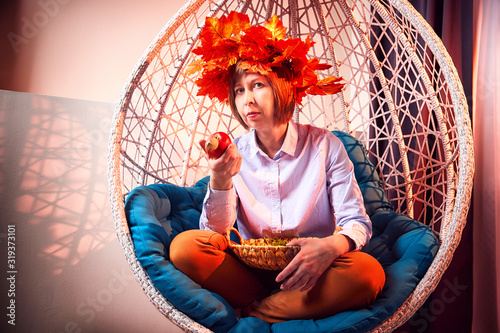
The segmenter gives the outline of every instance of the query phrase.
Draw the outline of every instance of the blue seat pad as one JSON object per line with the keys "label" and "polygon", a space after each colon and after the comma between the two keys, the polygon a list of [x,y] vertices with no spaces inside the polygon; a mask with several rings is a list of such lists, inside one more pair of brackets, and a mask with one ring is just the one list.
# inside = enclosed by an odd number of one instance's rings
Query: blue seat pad
{"label": "blue seat pad", "polygon": [[427,270],[435,256],[440,243],[431,229],[405,215],[396,213],[381,187],[381,182],[375,168],[368,158],[365,149],[358,140],[346,133],[336,131],[332,132],[342,141],[354,166],[355,175],[363,195],[366,208],[373,225],[373,236],[370,242],[363,250],[378,259],[386,272],[386,284],[380,296],[367,308],[353,310],[340,313],[328,318],[317,320],[295,320],[271,325],[259,319],[250,317],[238,320],[236,313],[222,297],[201,287],[175,268],[169,261],[168,249],[173,238],[184,230],[197,229],[203,200],[206,192],[208,177],[201,180],[193,187],[180,187],[169,184],[158,184],[137,187],[127,197],[125,210],[138,260],[160,292],[178,309],[208,328],[216,332],[352,332],[363,332],[372,328],[395,312],[412,292]]}

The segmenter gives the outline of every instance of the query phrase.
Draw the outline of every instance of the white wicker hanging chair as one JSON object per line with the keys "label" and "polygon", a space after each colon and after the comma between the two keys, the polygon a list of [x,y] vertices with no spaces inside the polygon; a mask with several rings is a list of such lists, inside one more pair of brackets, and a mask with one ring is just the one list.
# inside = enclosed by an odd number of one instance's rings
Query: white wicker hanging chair
{"label": "white wicker hanging chair", "polygon": [[414,291],[401,307],[373,330],[379,332],[392,331],[410,318],[435,288],[449,264],[460,240],[470,202],[474,162],[471,129],[466,100],[456,69],[441,42],[430,27],[406,0],[218,0],[192,0],[187,3],[164,27],[148,48],[128,79],[114,115],[108,155],[109,189],[118,237],[134,274],[151,300],[163,314],[185,331],[210,331],[175,308],[155,287],[137,260],[124,213],[124,199],[134,187],[156,183],[169,183],[188,187],[208,174],[207,163],[196,142],[216,131],[224,131],[235,137],[245,131],[231,115],[229,108],[206,98],[196,97],[195,77],[185,76],[185,67],[195,58],[191,51],[197,44],[199,34],[206,17],[226,15],[233,10],[248,14],[252,25],[260,24],[275,14],[288,26],[290,36],[304,38],[308,33],[315,42],[311,55],[334,66],[323,75],[342,76],[347,83],[344,91],[334,96],[308,96],[295,116],[295,121],[350,133],[362,142],[381,177],[386,192],[395,209],[431,227],[439,236],[440,248],[429,269]]}

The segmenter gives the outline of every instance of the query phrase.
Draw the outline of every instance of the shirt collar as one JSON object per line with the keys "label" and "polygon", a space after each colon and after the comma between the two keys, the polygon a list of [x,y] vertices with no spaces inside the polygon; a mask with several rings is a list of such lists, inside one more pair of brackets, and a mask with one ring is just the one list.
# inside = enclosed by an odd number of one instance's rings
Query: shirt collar
{"label": "shirt collar", "polygon": [[295,122],[291,121],[290,120],[289,124],[285,138],[285,139],[282,146],[281,151],[289,155],[294,156],[296,150],[298,138],[297,124]]}
{"label": "shirt collar", "polygon": [[[282,146],[280,150],[276,155],[276,158],[278,158],[284,153],[289,155],[294,156],[297,145],[298,137],[297,124],[292,121],[290,121],[288,125],[287,132]],[[253,156],[259,152],[263,155],[266,155],[262,151],[257,145],[256,136],[255,130],[252,130],[251,134],[250,145],[250,155]]]}

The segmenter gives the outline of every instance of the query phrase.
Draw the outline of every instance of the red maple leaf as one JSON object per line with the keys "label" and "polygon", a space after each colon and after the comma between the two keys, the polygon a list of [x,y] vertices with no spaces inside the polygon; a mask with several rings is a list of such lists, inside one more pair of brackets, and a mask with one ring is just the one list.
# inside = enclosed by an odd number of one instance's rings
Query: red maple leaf
{"label": "red maple leaf", "polygon": [[197,93],[197,96],[202,96],[206,95],[211,99],[216,98],[220,101],[226,100],[228,95],[228,85],[221,85],[220,82],[225,82],[229,79],[227,70],[214,70],[210,72],[210,74],[202,76],[195,81],[196,85],[200,88]]}
{"label": "red maple leaf", "polygon": [[241,32],[246,30],[250,28],[250,23],[248,15],[233,11],[228,15],[227,20],[227,24],[229,24],[230,25],[232,29],[231,33],[234,35],[239,35]]}
{"label": "red maple leaf", "polygon": [[336,93],[341,90],[343,86],[337,78],[327,78],[319,81],[316,71],[330,68],[330,65],[320,63],[316,58],[308,59],[308,52],[314,44],[308,35],[304,42],[299,38],[286,38],[287,29],[276,15],[260,26],[250,26],[250,21],[248,15],[232,12],[227,16],[206,18],[204,27],[200,35],[200,45],[192,51],[202,58],[194,61],[186,69],[187,75],[191,75],[202,72],[200,76],[195,82],[199,88],[198,95],[202,95],[217,99],[222,102],[227,102],[230,67],[240,60],[243,69],[256,73],[267,75],[278,68],[286,68],[290,70],[290,74],[282,77],[291,82],[297,104],[301,105],[302,98],[309,94],[316,94],[320,95]]}
{"label": "red maple leaf", "polygon": [[244,69],[251,73],[258,73],[263,75],[267,75],[272,72],[272,68],[268,65],[270,64],[265,64],[259,61],[242,61],[240,65],[242,69]]}
{"label": "red maple leaf", "polygon": [[271,49],[269,47],[269,39],[272,35],[269,30],[261,26],[257,26],[255,27],[250,27],[249,29],[245,30],[245,34],[241,37],[238,52],[245,55],[244,60],[249,59],[254,59],[267,60],[270,54]]}

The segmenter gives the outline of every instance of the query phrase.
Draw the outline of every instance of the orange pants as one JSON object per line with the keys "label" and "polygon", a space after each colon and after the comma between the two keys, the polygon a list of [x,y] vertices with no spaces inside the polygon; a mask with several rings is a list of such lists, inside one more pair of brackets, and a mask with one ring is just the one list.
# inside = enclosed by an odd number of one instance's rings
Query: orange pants
{"label": "orange pants", "polygon": [[372,302],[382,290],[385,282],[385,274],[378,261],[366,253],[357,251],[347,253],[336,259],[320,278],[313,287],[303,292],[299,290],[289,291],[280,291],[275,279],[279,272],[252,268],[241,262],[228,247],[228,240],[222,235],[214,232],[202,230],[191,230],[182,233],[175,237],[170,246],[170,259],[174,266],[204,288],[221,295],[235,309],[241,308],[242,315],[256,317],[272,323],[295,319],[316,319],[328,317],[342,311],[366,306]]}

